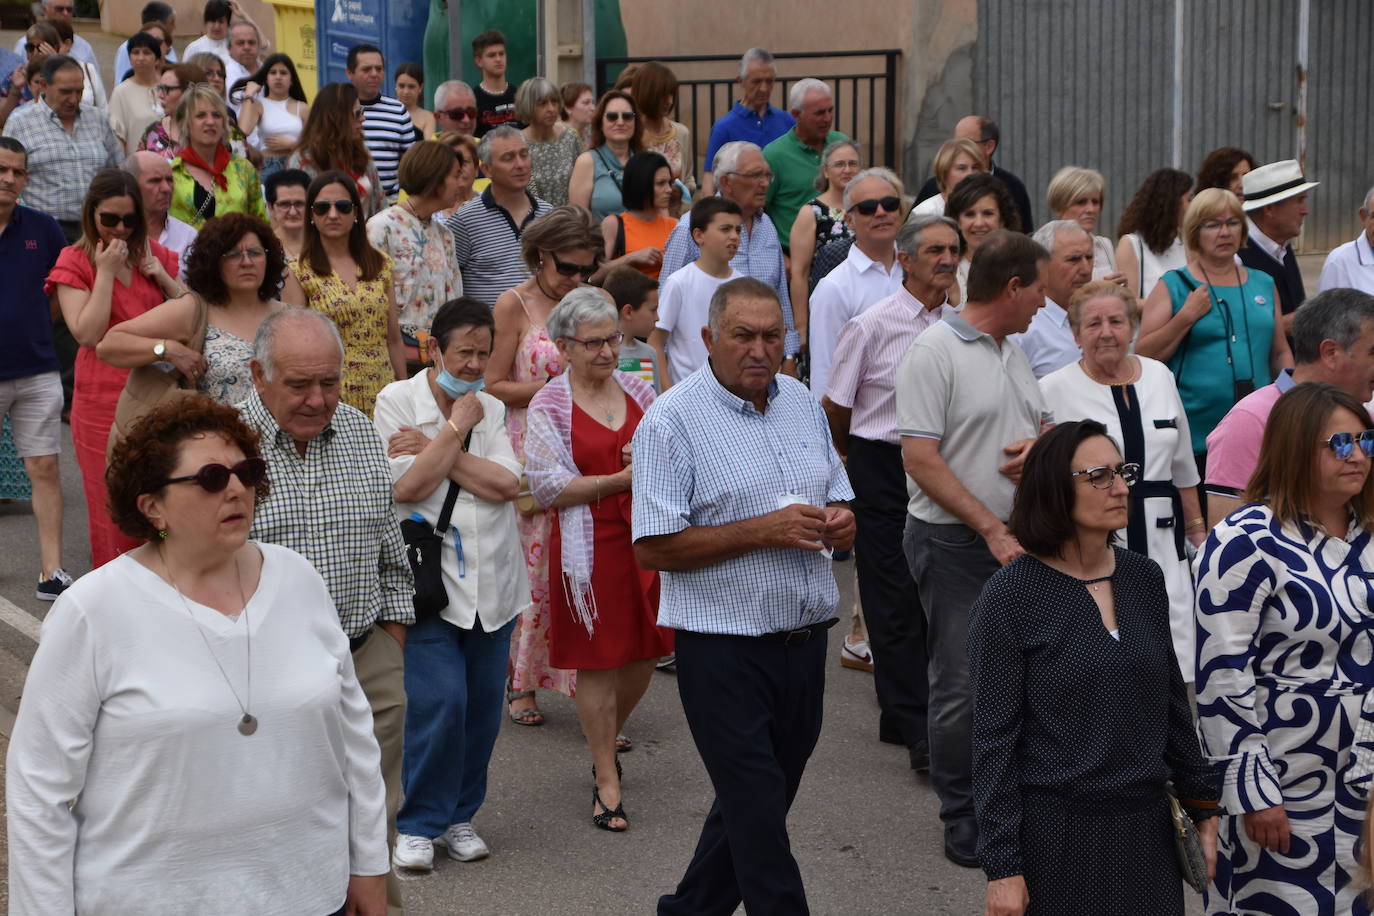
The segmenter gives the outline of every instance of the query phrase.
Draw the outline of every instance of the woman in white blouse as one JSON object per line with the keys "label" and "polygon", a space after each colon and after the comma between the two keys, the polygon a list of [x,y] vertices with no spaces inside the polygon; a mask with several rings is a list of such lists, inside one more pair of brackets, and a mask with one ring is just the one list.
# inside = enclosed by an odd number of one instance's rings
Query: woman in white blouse
{"label": "woman in white blouse", "polygon": [[434,616],[418,617],[406,640],[405,800],[397,814],[397,838],[393,861],[398,868],[427,871],[433,867],[434,845],[442,845],[450,857],[464,862],[482,858],[490,852],[471,824],[485,797],[488,764],[502,719],[502,695],[515,619],[531,601],[513,502],[518,494],[521,468],[506,429],[504,404],[481,390],[495,327],[490,307],[470,298],[457,298],[439,307],[427,337],[427,355],[435,365],[411,378],[389,384],[377,397],[373,422],[388,447],[398,519],[418,517],[437,529],[449,491],[456,491],[449,528],[443,535],[440,566],[448,604]]}
{"label": "woman in white blouse", "polygon": [[125,533],[148,541],[80,579],[53,605],[26,683],[7,759],[10,914],[116,916],[282,914],[385,913],[386,831],[384,792],[369,706],[356,680],[348,644],[324,582],[308,561],[286,548],[248,541],[256,500],[267,493],[266,469],[255,434],[234,409],[196,395],[149,411],[113,452],[108,475],[111,516]]}

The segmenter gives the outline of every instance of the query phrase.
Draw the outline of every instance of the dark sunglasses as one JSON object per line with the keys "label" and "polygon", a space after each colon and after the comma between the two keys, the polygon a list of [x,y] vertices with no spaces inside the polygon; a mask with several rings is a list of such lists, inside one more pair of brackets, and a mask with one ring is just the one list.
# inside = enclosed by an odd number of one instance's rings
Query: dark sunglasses
{"label": "dark sunglasses", "polygon": [[267,463],[262,457],[248,457],[230,468],[218,463],[208,464],[200,468],[195,474],[166,479],[161,486],[184,482],[193,482],[209,493],[217,493],[226,489],[231,474],[237,477],[245,488],[254,488],[265,479],[267,472]]}
{"label": "dark sunglasses", "polygon": [[887,196],[879,199],[870,199],[857,202],[852,205],[850,209],[858,211],[862,216],[873,216],[880,207],[886,212],[895,212],[900,209],[901,201],[897,196]]}
{"label": "dark sunglasses", "polygon": [[341,215],[348,215],[353,212],[354,206],[352,201],[348,199],[341,199],[332,201],[318,200],[311,205],[312,212],[317,216],[323,216],[327,215],[332,207]]}
{"label": "dark sunglasses", "polygon": [[1128,487],[1132,486],[1138,481],[1141,470],[1140,465],[1136,463],[1125,463],[1114,468],[1106,466],[1101,466],[1072,472],[1071,476],[1076,477],[1086,475],[1088,483],[1093,487],[1100,490],[1110,489],[1114,482],[1115,477],[1120,476]]}
{"label": "dark sunglasses", "polygon": [[441,110],[435,111],[436,115],[442,115],[454,120],[468,120],[475,119],[478,114],[478,108],[469,106],[471,107],[457,107],[446,110]]}
{"label": "dark sunglasses", "polygon": [[127,228],[131,230],[137,226],[139,219],[136,213],[130,213],[122,215],[110,212],[103,212],[97,215],[101,226],[108,228],[113,228],[121,223]]}
{"label": "dark sunglasses", "polygon": [[37,43],[26,42],[24,46],[25,52],[31,54],[39,50],[41,45]]}
{"label": "dark sunglasses", "polygon": [[636,112],[613,112],[609,111],[604,113],[605,119],[612,122],[623,120],[627,122],[631,122],[635,120],[636,116]]}
{"label": "dark sunglasses", "polygon": [[580,274],[584,280],[590,278],[599,267],[596,263],[587,266],[564,262],[555,254],[550,254],[556,270],[560,275],[569,277]]}
{"label": "dark sunglasses", "polygon": [[1358,433],[1344,432],[1332,435],[1329,439],[1321,440],[1321,444],[1327,446],[1339,460],[1347,460],[1353,453],[1357,441],[1365,457],[1374,458],[1374,430],[1366,430]]}

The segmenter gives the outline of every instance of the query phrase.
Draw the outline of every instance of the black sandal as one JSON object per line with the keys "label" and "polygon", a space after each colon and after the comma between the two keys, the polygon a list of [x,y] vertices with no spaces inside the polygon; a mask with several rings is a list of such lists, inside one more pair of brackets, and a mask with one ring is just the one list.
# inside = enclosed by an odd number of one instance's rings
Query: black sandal
{"label": "black sandal", "polygon": [[[594,813],[592,817],[593,824],[598,828],[612,832],[622,832],[628,829],[628,819],[623,808],[623,802],[614,809],[610,809],[600,800],[598,788],[594,788],[593,795],[594,806],[601,806],[602,812],[598,814]],[[611,826],[611,820],[617,818],[625,821],[626,826],[621,827]]]}

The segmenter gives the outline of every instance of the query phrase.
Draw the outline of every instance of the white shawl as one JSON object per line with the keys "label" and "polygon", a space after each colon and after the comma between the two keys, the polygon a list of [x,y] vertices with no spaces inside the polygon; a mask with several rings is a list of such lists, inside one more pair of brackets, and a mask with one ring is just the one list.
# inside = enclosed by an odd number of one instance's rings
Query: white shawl
{"label": "white shawl", "polygon": [[[525,442],[526,470],[532,494],[541,505],[549,506],[572,480],[583,475],[574,462],[572,451],[572,396],[569,373],[565,372],[547,383],[530,401]],[[598,612],[591,588],[594,535],[592,518],[587,503],[559,508],[561,571],[576,616],[592,637]],[[612,378],[646,412],[655,396],[652,386],[636,376],[614,370]]]}

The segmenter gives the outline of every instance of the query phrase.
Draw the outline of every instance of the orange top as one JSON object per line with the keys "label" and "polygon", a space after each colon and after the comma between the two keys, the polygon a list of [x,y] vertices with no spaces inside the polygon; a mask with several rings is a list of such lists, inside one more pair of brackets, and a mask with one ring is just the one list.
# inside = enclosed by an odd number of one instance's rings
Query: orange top
{"label": "orange top", "polygon": [[[653,222],[645,222],[628,212],[620,214],[624,227],[626,253],[649,247],[656,247],[662,252],[671,233],[677,224],[677,220],[660,212]],[[640,271],[655,279],[659,278],[661,259],[660,262],[650,265],[639,264],[635,265]]]}

